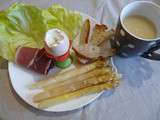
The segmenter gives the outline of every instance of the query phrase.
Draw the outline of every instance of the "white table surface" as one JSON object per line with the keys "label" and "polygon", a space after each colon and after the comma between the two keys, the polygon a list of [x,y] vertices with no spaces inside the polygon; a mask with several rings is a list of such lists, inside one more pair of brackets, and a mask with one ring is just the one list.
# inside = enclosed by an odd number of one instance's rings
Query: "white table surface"
{"label": "white table surface", "polygon": [[[160,62],[147,60],[139,57],[136,58],[126,59],[115,57],[114,60],[117,67],[119,71],[123,76],[123,80],[120,85],[118,89],[113,93],[106,93],[102,95],[99,99],[87,106],[78,110],[62,113],[48,113],[35,110],[33,108],[29,107],[20,100],[12,90],[9,83],[9,79],[6,64],[2,63],[0,67],[0,120],[160,120]],[[11,4],[16,1],[24,2],[36,5],[44,8],[49,6],[54,3],[59,3],[67,8],[80,11],[88,14],[92,16],[101,22],[107,24],[111,27],[115,27],[118,16],[123,6],[130,2],[136,0],[0,0],[0,10],[7,8]],[[160,4],[160,0],[155,0],[156,3]]]}

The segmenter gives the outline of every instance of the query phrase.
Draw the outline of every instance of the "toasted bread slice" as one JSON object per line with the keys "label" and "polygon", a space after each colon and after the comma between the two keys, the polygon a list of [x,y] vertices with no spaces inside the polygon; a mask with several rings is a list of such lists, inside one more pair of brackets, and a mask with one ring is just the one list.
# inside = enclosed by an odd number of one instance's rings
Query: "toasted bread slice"
{"label": "toasted bread slice", "polygon": [[89,19],[86,19],[84,22],[81,33],[80,38],[80,44],[83,44],[81,45],[86,44],[88,43],[88,39],[90,31],[90,23]]}
{"label": "toasted bread slice", "polygon": [[82,56],[80,57],[85,58],[91,60],[96,59],[100,57],[107,58],[111,56],[113,56],[114,52],[113,53],[113,49],[109,48],[105,48],[101,49],[101,47],[91,45],[87,44],[85,45],[73,45],[73,50],[74,50],[77,55],[78,53],[78,56]]}
{"label": "toasted bread slice", "polygon": [[74,41],[72,45],[72,47],[75,52],[77,56],[77,59],[79,63],[84,64],[90,63],[90,61],[94,61],[96,59],[100,57],[105,58],[107,58],[114,55],[115,54],[115,50],[111,49],[109,40],[114,36],[115,32],[113,29],[108,29],[106,25],[102,24],[95,24],[93,31],[91,35],[91,38],[87,38],[89,37],[90,26],[90,22],[87,18],[87,20],[85,20],[82,31],[80,38],[80,45],[78,41]]}
{"label": "toasted bread slice", "polygon": [[108,36],[106,30],[107,32],[107,28],[108,29],[106,25],[102,24],[103,25],[96,24],[94,28],[93,33],[91,37],[90,42],[92,45],[99,46],[103,41],[107,39]]}

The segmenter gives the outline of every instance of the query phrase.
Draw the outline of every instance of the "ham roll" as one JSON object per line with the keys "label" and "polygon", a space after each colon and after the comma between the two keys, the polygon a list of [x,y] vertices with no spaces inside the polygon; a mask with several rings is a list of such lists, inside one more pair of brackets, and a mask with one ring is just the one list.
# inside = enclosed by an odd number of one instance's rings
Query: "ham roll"
{"label": "ham roll", "polygon": [[47,57],[45,49],[32,48],[26,47],[21,47],[17,48],[15,60],[15,63],[24,67],[28,69],[38,73],[41,74],[47,74],[49,71],[53,66],[53,59]]}

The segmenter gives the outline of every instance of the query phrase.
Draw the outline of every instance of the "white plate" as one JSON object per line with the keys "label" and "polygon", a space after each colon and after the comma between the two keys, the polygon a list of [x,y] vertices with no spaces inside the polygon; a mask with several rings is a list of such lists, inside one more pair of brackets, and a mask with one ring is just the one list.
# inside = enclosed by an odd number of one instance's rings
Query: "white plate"
{"label": "white plate", "polygon": [[[41,91],[37,90],[29,90],[27,86],[31,84],[37,82],[35,81],[42,77],[43,76],[41,76],[17,65],[11,62],[9,62],[8,68],[9,72],[9,76],[10,76],[11,83],[16,93],[20,96],[23,101],[36,108],[37,108],[37,106],[32,100],[33,95]],[[61,112],[74,110],[82,107],[85,106],[98,98],[102,93],[101,91],[101,93],[97,93],[81,97],[64,103],[56,105],[52,107],[50,107],[46,109],[40,109],[42,110],[52,112]],[[99,23],[91,17],[85,14],[81,14],[83,17],[83,19],[90,19],[91,23],[91,27],[94,26],[95,23]]]}

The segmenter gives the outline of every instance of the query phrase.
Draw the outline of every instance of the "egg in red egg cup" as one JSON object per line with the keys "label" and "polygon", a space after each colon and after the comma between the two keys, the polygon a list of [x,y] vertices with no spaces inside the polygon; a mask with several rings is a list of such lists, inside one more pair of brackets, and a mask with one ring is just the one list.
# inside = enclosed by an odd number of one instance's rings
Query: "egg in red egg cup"
{"label": "egg in red egg cup", "polygon": [[72,42],[71,41],[70,39],[69,44],[70,42],[69,46],[68,51],[64,54],[60,56],[54,56],[52,53],[51,47],[50,49],[46,44],[45,42],[45,49],[47,57],[51,58],[56,61],[61,62],[65,61],[68,57],[69,59],[70,54],[70,50]]}

